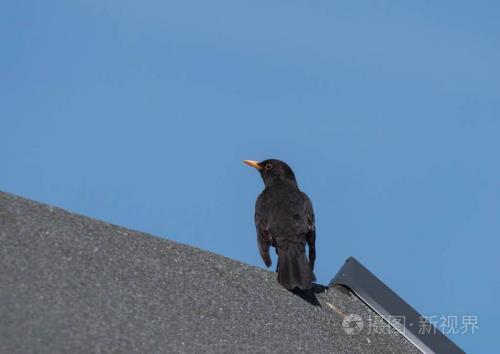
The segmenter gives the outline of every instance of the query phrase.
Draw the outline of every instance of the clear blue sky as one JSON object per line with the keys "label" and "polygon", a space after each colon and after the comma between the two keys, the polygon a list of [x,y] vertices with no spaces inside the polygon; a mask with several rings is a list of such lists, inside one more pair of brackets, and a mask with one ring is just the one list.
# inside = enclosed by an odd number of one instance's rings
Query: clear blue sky
{"label": "clear blue sky", "polygon": [[498,2],[481,1],[404,2],[370,1],[101,1],[2,1],[0,5],[0,156],[1,162],[0,189],[73,210],[77,212],[207,249],[258,266],[264,266],[257,253],[253,220],[254,202],[263,185],[257,173],[240,161],[277,157],[293,166],[302,189],[310,195],[316,211],[318,234],[317,274],[320,282],[327,284],[347,257],[355,256],[424,315],[478,315],[479,333],[452,336],[468,352],[487,353],[498,347],[500,243],[500,27]]}

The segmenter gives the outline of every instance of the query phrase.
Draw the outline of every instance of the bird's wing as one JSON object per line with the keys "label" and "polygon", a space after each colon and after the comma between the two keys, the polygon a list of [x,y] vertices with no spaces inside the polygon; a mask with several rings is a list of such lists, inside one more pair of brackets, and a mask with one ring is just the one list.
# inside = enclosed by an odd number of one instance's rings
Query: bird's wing
{"label": "bird's wing", "polygon": [[303,192],[306,214],[307,214],[308,228],[308,232],[306,238],[307,243],[309,248],[309,262],[312,270],[314,269],[314,265],[316,257],[315,243],[316,237],[315,218],[312,203],[307,195]]}
{"label": "bird's wing", "polygon": [[264,204],[262,196],[259,196],[256,202],[255,213],[255,222],[257,233],[257,241],[259,249],[260,254],[263,260],[267,267],[270,267],[272,263],[269,253],[269,249],[272,243],[269,227],[266,215],[268,215],[265,209],[265,202]]}

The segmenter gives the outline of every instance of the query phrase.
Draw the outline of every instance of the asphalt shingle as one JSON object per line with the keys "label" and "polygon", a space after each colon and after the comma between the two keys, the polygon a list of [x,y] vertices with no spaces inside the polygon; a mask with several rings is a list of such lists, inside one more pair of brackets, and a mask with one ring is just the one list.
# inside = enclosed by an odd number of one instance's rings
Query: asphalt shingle
{"label": "asphalt shingle", "polygon": [[[417,349],[401,335],[384,327],[380,317],[349,291],[335,288],[322,291],[318,285],[316,297],[319,307],[280,287],[275,278],[275,273],[192,247],[92,219],[5,193],[0,193],[0,353],[90,353],[229,352],[252,352],[377,353],[420,353]],[[360,333],[350,334],[343,325],[344,315],[360,315],[364,326]]]}

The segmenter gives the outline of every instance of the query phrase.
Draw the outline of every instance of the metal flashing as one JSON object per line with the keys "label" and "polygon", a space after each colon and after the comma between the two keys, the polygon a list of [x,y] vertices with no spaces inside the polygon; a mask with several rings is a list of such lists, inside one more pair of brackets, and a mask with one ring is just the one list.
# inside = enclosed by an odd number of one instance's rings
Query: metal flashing
{"label": "metal flashing", "polygon": [[[464,354],[465,352],[461,349],[452,341],[442,333],[400,297],[353,257],[349,257],[330,283],[330,286],[337,285],[341,285],[348,288],[364,302],[420,350],[424,353],[449,354]],[[425,324],[424,330],[422,330],[422,324]],[[401,319],[399,322],[392,319]]]}

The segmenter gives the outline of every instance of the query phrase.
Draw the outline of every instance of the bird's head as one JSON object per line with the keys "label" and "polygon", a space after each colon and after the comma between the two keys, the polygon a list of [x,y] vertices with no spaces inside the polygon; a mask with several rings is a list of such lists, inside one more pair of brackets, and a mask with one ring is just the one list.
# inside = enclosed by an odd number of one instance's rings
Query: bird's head
{"label": "bird's head", "polygon": [[250,160],[243,160],[246,164],[257,169],[260,173],[266,187],[268,187],[280,184],[287,184],[292,186],[297,187],[297,183],[294,174],[292,170],[285,162],[275,159],[268,159],[261,162]]}

